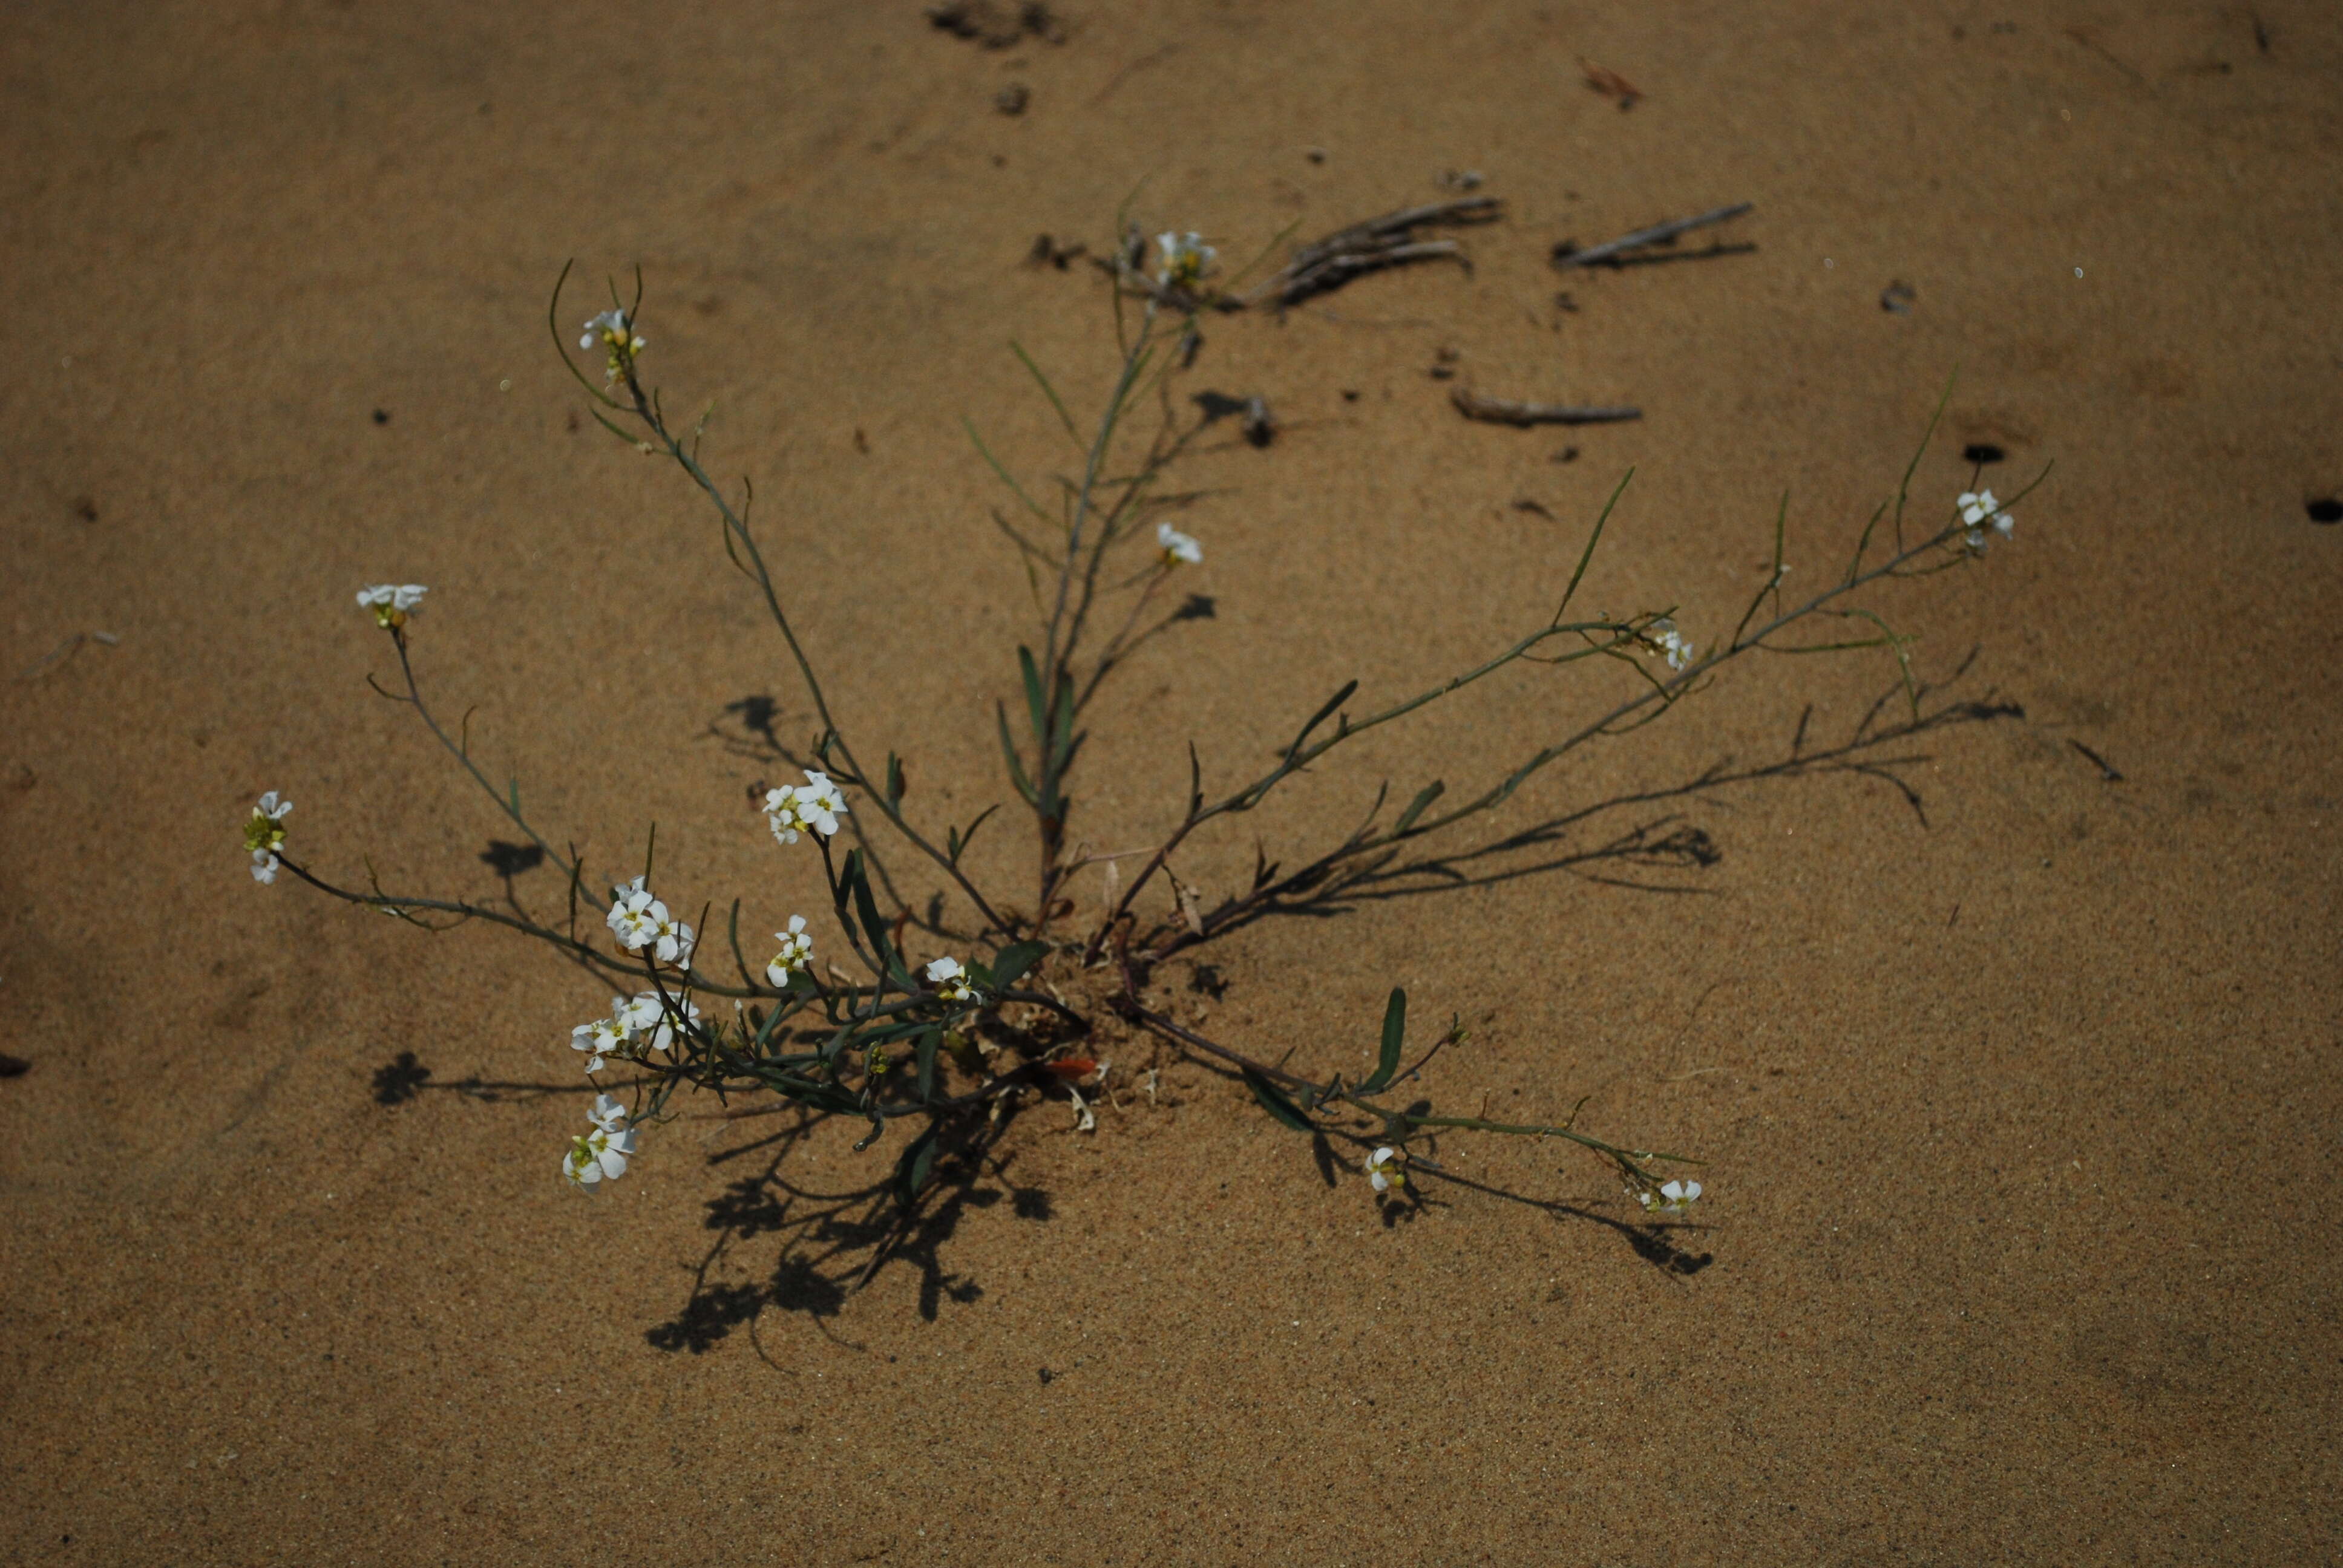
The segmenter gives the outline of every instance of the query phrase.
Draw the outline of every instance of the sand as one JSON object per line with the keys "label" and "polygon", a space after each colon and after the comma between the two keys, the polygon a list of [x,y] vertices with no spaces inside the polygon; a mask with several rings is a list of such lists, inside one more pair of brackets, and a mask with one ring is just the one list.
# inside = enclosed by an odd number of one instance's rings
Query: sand
{"label": "sand", "polygon": [[[5,1547],[18,1563],[2311,1563],[2338,1557],[2338,665],[2343,535],[2305,511],[2343,487],[2336,18],[2316,4],[2072,7],[1068,5],[1065,38],[989,50],[887,5],[18,5],[4,30],[6,525],[0,541],[0,1049],[32,1066],[0,1082]],[[776,640],[679,477],[584,426],[545,328],[554,276],[646,276],[647,367],[727,474],[751,474],[804,630],[865,747],[903,751],[927,821],[963,820],[1003,793],[990,726],[1031,616],[961,417],[1038,483],[1071,459],[1011,340],[1093,409],[1114,369],[1104,280],[1024,261],[1038,232],[1104,247],[1119,206],[1241,256],[1443,191],[1445,170],[1478,170],[1510,216],[1464,236],[1473,261],[1373,276],[1289,313],[1215,319],[1181,390],[1267,396],[1286,428],[1265,450],[1218,435],[1174,471],[1217,613],[1154,645],[1091,739],[1077,835],[1097,848],[1150,841],[1177,813],[1189,738],[1232,783],[1342,679],[1383,697],[1443,676],[1544,613],[1604,496],[1636,471],[1584,592],[1613,610],[1668,602],[1708,642],[1760,579],[1785,489],[1793,583],[1825,581],[1958,376],[1914,493],[1940,515],[1990,442],[2002,495],[2056,464],[1982,564],[1879,596],[1953,722],[1823,765],[1695,789],[1704,771],[1844,743],[1895,677],[1882,658],[1743,659],[1668,719],[1543,776],[1497,819],[1508,833],[1599,805],[1563,842],[1590,851],[1640,826],[1704,854],[1603,859],[1249,928],[1161,972],[1157,996],[1216,1037],[1321,1071],[1368,1062],[1386,988],[1476,1030],[1426,1074],[1443,1105],[1547,1117],[1706,1158],[1694,1227],[1653,1233],[1599,1165],[1545,1145],[1449,1136],[1420,1207],[1385,1211],[1213,1073],[1120,1033],[1121,1091],[1088,1136],[1061,1100],[1032,1107],[859,1292],[869,1241],[844,1201],[887,1168],[828,1131],[774,1166],[757,1121],[657,1128],[624,1182],[586,1201],[555,1178],[587,1095],[566,1038],[608,995],[523,941],[480,929],[431,937],[246,875],[235,834],[261,789],[290,795],[297,843],[346,877],[493,899],[495,809],[366,678],[389,653],[350,601],[364,582],[427,582],[417,666],[549,827],[615,865],[657,820],[663,878],[769,930],[819,886],[743,803],[762,766],[709,737],[729,702],[769,693],[792,739],[808,722]],[[1566,669],[1509,673],[1218,837],[1188,868],[1209,894],[1349,827],[1376,785],[1486,779],[1614,689]],[[1547,252],[1740,199],[1753,254],[1563,277]],[[1523,433],[1457,418],[1442,366],[1493,395],[1643,406],[1637,424]],[[977,860],[1022,888],[1028,852],[1005,830]],[[1584,85],[1582,56],[1643,91],[1626,112]]]}

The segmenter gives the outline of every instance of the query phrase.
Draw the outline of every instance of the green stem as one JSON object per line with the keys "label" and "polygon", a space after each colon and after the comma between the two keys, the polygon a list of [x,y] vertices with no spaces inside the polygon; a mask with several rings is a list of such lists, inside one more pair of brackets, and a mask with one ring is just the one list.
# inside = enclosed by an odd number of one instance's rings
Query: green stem
{"label": "green stem", "polygon": [[825,693],[778,597],[769,568],[745,522],[689,450],[673,436],[655,405],[644,392],[629,363],[626,377],[635,414],[656,435],[666,451],[699,487],[718,511],[729,539],[736,540],[753,566],[752,576],[789,650],[823,724],[825,734],[864,787],[864,796],[913,845],[936,863],[972,902],[990,929],[1013,936],[1012,926],[1000,915],[950,856],[913,828],[883,789],[873,789],[831,712]]}
{"label": "green stem", "polygon": [[407,699],[439,742],[458,760],[523,833],[564,872],[575,878],[577,869],[538,833],[507,795],[498,791],[469,757],[468,749],[447,736],[424,701],[411,665],[403,630],[393,630],[392,638],[407,690]]}

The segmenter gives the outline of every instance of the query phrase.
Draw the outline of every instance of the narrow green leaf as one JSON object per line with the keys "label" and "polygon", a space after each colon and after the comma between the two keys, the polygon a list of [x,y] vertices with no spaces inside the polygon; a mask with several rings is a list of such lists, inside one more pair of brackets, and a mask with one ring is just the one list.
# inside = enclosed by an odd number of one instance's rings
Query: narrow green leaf
{"label": "narrow green leaf", "polygon": [[910,1143],[899,1158],[897,1169],[897,1191],[901,1202],[908,1208],[916,1201],[929,1181],[937,1152],[939,1124],[931,1121],[929,1127]]}
{"label": "narrow green leaf", "polygon": [[931,1026],[919,1034],[915,1047],[918,1093],[922,1102],[932,1100],[936,1061],[942,1031]]}
{"label": "narrow green leaf", "polygon": [[584,877],[585,859],[577,851],[573,841],[569,846],[571,853],[571,873],[569,880],[568,930],[574,938]]}
{"label": "narrow green leaf", "polygon": [[1957,370],[1948,378],[1945,388],[1900,482],[1894,509],[1894,527],[1896,538],[1899,551],[1903,545],[1902,525],[1909,497],[1911,481],[1934,437],[1935,432],[1947,407],[1957,378]]}
{"label": "narrow green leaf", "polygon": [[950,853],[950,859],[956,867],[960,857],[970,845],[977,831],[987,819],[999,809],[999,803],[990,806],[974,819],[963,833],[955,829],[950,830],[953,844]]}
{"label": "narrow green leaf", "polygon": [[1298,1131],[1313,1133],[1319,1131],[1296,1104],[1274,1084],[1252,1067],[1241,1067],[1242,1077],[1261,1105],[1275,1120]]}
{"label": "narrow green leaf", "polygon": [[973,425],[963,417],[963,427],[980,455],[988,465],[1019,498],[1023,505],[1039,518],[1055,527],[1059,520],[1037,504],[988,448]]}
{"label": "narrow green leaf", "polygon": [[1021,346],[1012,339],[1010,345],[1012,351],[1032,376],[1059,416],[1067,433],[1080,451],[1082,447],[1082,441],[1072,417],[1054,387],[1037,364]]}
{"label": "narrow green leaf", "polygon": [[862,861],[860,849],[849,851],[844,878],[850,884],[858,916],[880,961],[900,985],[908,990],[911,988],[901,963],[888,939],[884,923],[880,917]]}
{"label": "narrow green leaf", "polygon": [[[1785,488],[1778,505],[1773,566],[1768,580],[1757,589],[1725,646],[1729,650],[1742,647],[1742,634],[1756,615],[1769,594],[1775,595],[1777,613],[1779,609],[1778,584],[1783,574],[1782,558],[1788,493]],[[1875,513],[1873,520],[1875,524],[1878,514]]]}
{"label": "narrow green leaf", "polygon": [[1049,728],[1046,712],[1047,705],[1041,678],[1031,648],[1021,645],[1018,651],[1023,689],[1028,703],[1031,732],[1042,754],[1046,756]]}
{"label": "narrow green leaf", "polygon": [[1074,740],[1071,731],[1074,705],[1073,682],[1070,673],[1061,672],[1056,705],[1053,710],[1055,722],[1051,738],[1051,763],[1049,772],[1052,782],[1062,777],[1071,759]]}
{"label": "narrow green leaf", "polygon": [[885,794],[890,805],[899,804],[906,789],[903,769],[898,757],[890,750],[887,757]]}
{"label": "narrow green leaf", "polygon": [[1444,791],[1444,782],[1436,779],[1418,793],[1397,819],[1388,836],[1393,839],[1403,836],[1421,816]]}
{"label": "narrow green leaf", "polygon": [[728,930],[729,942],[744,983],[754,985],[748,964],[739,943],[739,930],[740,901],[737,897],[732,902],[729,915]]}
{"label": "narrow green leaf", "polygon": [[996,704],[1000,739],[1013,785],[1029,805],[1039,807],[1041,799],[1026,774],[1006,720],[1005,703]]}
{"label": "narrow green leaf", "polygon": [[1574,570],[1554,618],[1556,623],[1560,622],[1584,574],[1599,542],[1609,517],[1634,476],[1634,469],[1631,467],[1605,503]]}
{"label": "narrow green leaf", "polygon": [[1285,753],[1289,759],[1302,750],[1311,733],[1346,701],[1358,689],[1359,682],[1353,678],[1339,690],[1302,725]]}
{"label": "narrow green leaf", "polygon": [[1406,995],[1403,989],[1394,988],[1391,993],[1383,1023],[1378,1065],[1374,1072],[1358,1087],[1361,1092],[1374,1093],[1386,1087],[1398,1069],[1404,1042],[1406,1006]]}
{"label": "narrow green leaf", "polygon": [[1001,990],[1012,987],[1050,950],[1047,943],[1037,941],[1024,941],[1011,944],[1001,950],[990,966],[994,985]]}
{"label": "narrow green leaf", "polygon": [[630,447],[639,447],[640,439],[638,436],[618,426],[598,409],[588,409],[589,416],[612,435]]}

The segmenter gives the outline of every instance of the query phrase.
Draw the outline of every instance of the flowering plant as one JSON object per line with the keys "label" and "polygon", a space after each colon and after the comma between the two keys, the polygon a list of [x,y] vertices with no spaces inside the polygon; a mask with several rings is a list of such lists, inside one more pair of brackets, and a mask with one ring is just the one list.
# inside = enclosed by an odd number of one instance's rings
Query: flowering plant
{"label": "flowering plant", "polygon": [[[1516,1124],[1443,1112],[1403,1094],[1433,1054],[1467,1038],[1455,1021],[1409,1064],[1406,991],[1390,992],[1371,1071],[1307,1070],[1201,1034],[1150,998],[1157,968],[1279,910],[1327,909],[1348,894],[1425,870],[1417,846],[1487,814],[1563,756],[1662,717],[1746,653],[1885,648],[1920,721],[1906,640],[1853,598],[1870,584],[1967,564],[2009,515],[1989,492],[1962,494],[1941,527],[1906,538],[1911,468],[1864,529],[1843,572],[1802,603],[1784,598],[1785,513],[1776,520],[1772,570],[1730,633],[1698,649],[1668,605],[1627,615],[1574,613],[1573,605],[1627,480],[1597,515],[1553,610],[1456,675],[1354,714],[1353,680],[1299,722],[1270,767],[1224,792],[1209,791],[1193,746],[1183,809],[1139,850],[1096,856],[1069,839],[1077,759],[1093,701],[1140,648],[1192,614],[1157,602],[1164,582],[1205,560],[1201,541],[1158,517],[1153,484],[1203,428],[1172,417],[1133,453],[1125,416],[1193,357],[1202,280],[1215,254],[1193,235],[1164,234],[1151,277],[1136,238],[1110,265],[1121,367],[1102,412],[1085,435],[1034,362],[1019,350],[1083,457],[1061,508],[1042,507],[978,440],[1024,514],[1001,525],[1033,574],[1038,619],[1016,651],[1017,685],[995,711],[1006,782],[1031,814],[1036,875],[1027,901],[974,879],[965,851],[997,807],[939,830],[907,813],[903,761],[868,759],[832,705],[748,511],[700,463],[699,433],[679,434],[641,377],[639,296],[588,320],[579,347],[605,353],[601,386],[567,357],[554,290],[554,337],[602,425],[631,445],[672,462],[716,515],[729,558],[760,599],[800,678],[814,727],[795,783],[767,789],[759,810],[779,853],[819,857],[842,964],[816,965],[806,917],[791,916],[771,960],[753,969],[739,944],[737,899],[725,930],[735,975],[707,964],[698,931],[652,888],[653,861],[613,891],[598,936],[583,859],[558,849],[523,810],[518,782],[499,790],[438,722],[417,678],[410,621],[426,590],[418,585],[368,587],[357,598],[390,637],[402,687],[376,689],[413,711],[568,884],[570,917],[559,925],[476,901],[347,888],[285,853],[287,801],[264,795],[245,830],[255,879],[271,882],[280,867],[331,895],[426,926],[479,920],[522,931],[588,971],[626,985],[607,1015],[569,1030],[589,1076],[617,1059],[634,1067],[631,1108],[602,1092],[561,1171],[587,1191],[627,1174],[640,1125],[659,1123],[687,1090],[748,1097],[867,1123],[862,1150],[903,1126],[890,1192],[908,1224],[943,1156],[981,1149],[1018,1103],[1062,1094],[1089,1131],[1109,1067],[1096,1048],[1101,1036],[1143,1037],[1225,1073],[1282,1126],[1361,1151],[1355,1168],[1380,1202],[1416,1201],[1417,1173],[1442,1173],[1425,1144],[1443,1132],[1473,1131],[1567,1141],[1604,1161],[1646,1216],[1684,1215],[1703,1188],[1668,1170],[1695,1161],[1596,1138],[1568,1119]],[[1250,886],[1210,904],[1174,868],[1192,839],[1258,808],[1288,780],[1352,743],[1516,663],[1554,668],[1603,660],[1633,672],[1634,690],[1455,801],[1434,779],[1388,816],[1382,790],[1356,829],[1286,868],[1262,859]],[[934,890],[924,914],[880,858],[879,834],[925,865]],[[1815,618],[1863,623],[1837,641],[1791,635]],[[1085,910],[1072,879],[1102,865],[1106,896]],[[958,950],[914,960],[911,933]],[[958,925],[941,913],[948,897],[967,906]],[[704,1014],[697,999],[724,999],[730,1009]]]}

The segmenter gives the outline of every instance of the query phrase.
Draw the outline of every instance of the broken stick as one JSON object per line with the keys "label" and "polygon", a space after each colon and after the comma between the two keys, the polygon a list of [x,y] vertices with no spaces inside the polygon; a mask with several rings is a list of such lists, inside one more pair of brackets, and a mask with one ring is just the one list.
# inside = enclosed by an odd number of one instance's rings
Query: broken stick
{"label": "broken stick", "polygon": [[1563,269],[1598,264],[1620,265],[1626,252],[1667,242],[1692,230],[1726,221],[1753,210],[1755,203],[1742,202],[1690,217],[1664,223],[1586,249],[1575,249],[1567,240],[1554,247],[1553,265]]}
{"label": "broken stick", "polygon": [[1568,425],[1618,422],[1641,418],[1640,407],[1623,406],[1574,406],[1531,403],[1491,397],[1460,387],[1452,395],[1455,406],[1467,418],[1523,427],[1549,424]]}
{"label": "broken stick", "polygon": [[1339,286],[1364,272],[1439,256],[1464,257],[1455,241],[1423,239],[1415,231],[1428,227],[1469,225],[1494,221],[1503,216],[1503,205],[1498,198],[1481,196],[1402,209],[1351,226],[1296,250],[1286,266],[1234,300],[1236,306],[1250,306],[1273,297],[1281,307]]}

